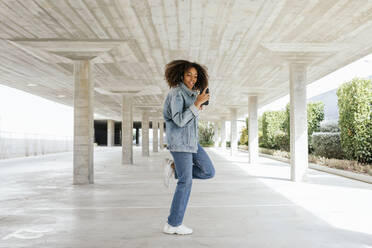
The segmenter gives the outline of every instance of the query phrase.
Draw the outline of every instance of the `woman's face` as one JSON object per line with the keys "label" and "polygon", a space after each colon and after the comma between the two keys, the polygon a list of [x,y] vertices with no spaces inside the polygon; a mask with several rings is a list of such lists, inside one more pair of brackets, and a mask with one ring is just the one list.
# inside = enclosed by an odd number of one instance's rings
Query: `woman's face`
{"label": "woman's face", "polygon": [[183,76],[183,82],[191,91],[197,81],[197,70],[193,67],[192,67],[185,72]]}

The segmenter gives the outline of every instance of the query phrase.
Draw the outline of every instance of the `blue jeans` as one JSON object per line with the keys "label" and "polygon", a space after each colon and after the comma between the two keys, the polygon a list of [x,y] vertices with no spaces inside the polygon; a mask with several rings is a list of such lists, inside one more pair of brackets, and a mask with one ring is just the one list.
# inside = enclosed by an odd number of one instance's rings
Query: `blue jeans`
{"label": "blue jeans", "polygon": [[198,142],[198,148],[197,153],[185,152],[171,152],[174,159],[175,169],[176,178],[178,178],[177,186],[174,194],[169,216],[168,219],[168,224],[175,227],[181,225],[184,217],[190,194],[192,185],[192,179],[208,179],[213,177],[215,173],[214,167],[208,155]]}

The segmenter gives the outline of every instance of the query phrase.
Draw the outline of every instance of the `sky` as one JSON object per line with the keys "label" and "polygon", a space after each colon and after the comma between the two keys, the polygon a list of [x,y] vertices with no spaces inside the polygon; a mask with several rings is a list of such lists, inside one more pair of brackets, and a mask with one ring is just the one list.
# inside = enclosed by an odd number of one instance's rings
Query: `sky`
{"label": "sky", "polygon": [[23,133],[47,136],[48,135],[60,137],[67,136],[71,137],[73,134],[73,111],[72,107],[53,102],[49,100],[15,89],[0,84],[0,131],[3,132]]}
{"label": "sky", "polygon": [[[0,132],[9,132],[21,134],[33,134],[45,136],[50,135],[56,138],[61,137],[73,137],[73,111],[72,107],[53,102],[37,96],[15,89],[2,85],[0,81]],[[369,55],[350,64],[318,80],[307,86],[307,94],[308,98],[315,96],[339,87],[343,83],[349,81],[355,77],[367,77],[372,75],[372,54]],[[259,109],[259,116],[266,110],[277,110],[284,109],[289,100],[289,96],[287,95]],[[244,122],[238,122],[238,128],[244,125]],[[227,121],[227,130],[229,130],[229,124]]]}

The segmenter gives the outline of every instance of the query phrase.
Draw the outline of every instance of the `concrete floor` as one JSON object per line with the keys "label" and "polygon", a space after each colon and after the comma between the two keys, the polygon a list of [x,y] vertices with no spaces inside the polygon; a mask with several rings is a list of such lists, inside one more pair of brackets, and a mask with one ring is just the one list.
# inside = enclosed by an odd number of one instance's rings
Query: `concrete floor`
{"label": "concrete floor", "polygon": [[54,247],[142,247],[276,247],[346,247],[372,247],[372,185],[312,170],[309,170],[307,183],[296,183],[289,181],[289,165],[261,157],[257,165],[247,165],[248,155],[240,152],[232,159],[225,150],[212,148],[206,149],[216,166],[216,177],[205,181],[195,180],[184,223],[194,229],[194,234],[190,236],[165,235],[161,231],[168,215],[172,195],[175,185],[175,180],[169,190],[163,187],[161,179],[162,173],[160,163],[163,158],[170,155],[167,150],[153,154],[148,158],[142,158],[140,147],[134,147],[134,165],[128,166],[120,165],[121,147],[110,148],[100,147],[95,149],[95,185],[72,186],[72,153],[64,153],[27,158],[0,161],[0,247]]}

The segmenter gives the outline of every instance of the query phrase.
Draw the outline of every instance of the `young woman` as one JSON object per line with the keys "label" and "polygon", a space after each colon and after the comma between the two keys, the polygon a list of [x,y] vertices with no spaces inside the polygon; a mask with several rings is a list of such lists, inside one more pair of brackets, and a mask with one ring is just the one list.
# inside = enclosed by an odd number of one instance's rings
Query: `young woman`
{"label": "young woman", "polygon": [[167,149],[169,149],[174,160],[166,160],[165,165],[165,183],[169,187],[169,179],[173,174],[178,180],[172,203],[168,220],[164,227],[163,232],[169,234],[190,234],[194,231],[182,224],[185,212],[188,202],[192,185],[192,179],[208,179],[213,177],[215,173],[214,167],[209,157],[198,141],[198,116],[204,102],[208,101],[210,96],[206,91],[208,84],[208,75],[206,69],[202,66],[198,64],[183,60],[175,60],[166,65],[165,76],[167,83],[171,89],[166,98],[164,105],[163,114],[166,124]]}

